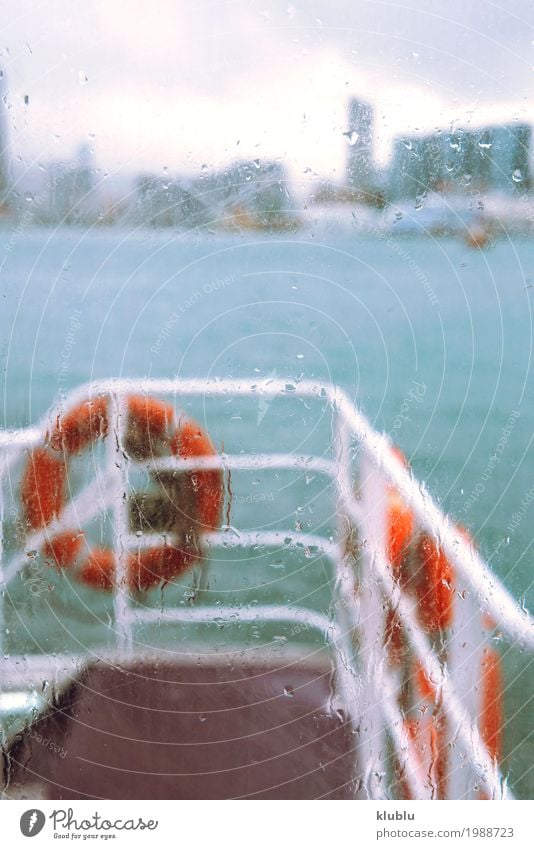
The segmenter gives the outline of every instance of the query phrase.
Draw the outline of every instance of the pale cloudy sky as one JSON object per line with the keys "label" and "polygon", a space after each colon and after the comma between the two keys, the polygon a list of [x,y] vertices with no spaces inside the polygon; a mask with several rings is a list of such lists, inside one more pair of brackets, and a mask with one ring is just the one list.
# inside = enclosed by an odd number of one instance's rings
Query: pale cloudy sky
{"label": "pale cloudy sky", "polygon": [[204,163],[216,165],[241,157],[281,157],[297,179],[308,169],[326,176],[342,177],[346,152],[347,102],[351,94],[370,100],[375,108],[375,152],[384,162],[395,134],[496,118],[534,121],[534,0],[238,0],[84,0],[0,0],[0,62],[5,70],[11,151],[27,164],[71,156],[81,141],[91,142],[97,163],[105,169],[195,171]]}

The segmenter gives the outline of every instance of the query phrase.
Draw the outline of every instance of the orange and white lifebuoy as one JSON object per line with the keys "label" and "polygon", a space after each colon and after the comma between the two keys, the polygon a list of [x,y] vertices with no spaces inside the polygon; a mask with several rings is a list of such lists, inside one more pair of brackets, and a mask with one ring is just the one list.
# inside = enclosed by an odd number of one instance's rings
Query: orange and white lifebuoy
{"label": "orange and white lifebuoy", "polygon": [[428,534],[422,533],[419,539],[417,563],[418,569],[415,578],[415,589],[418,601],[418,615],[421,625],[427,633],[432,634],[448,628],[452,622],[454,593],[454,575],[452,567],[442,548],[437,545]]}
{"label": "orange and white lifebuoy", "polygon": [[[410,736],[418,738],[421,755],[421,776],[426,775],[427,785],[434,798],[445,799],[449,796],[448,779],[451,730],[443,709],[440,682],[430,680],[420,663],[415,658],[410,669],[415,712],[422,717],[419,722],[412,717],[408,720]],[[418,547],[419,570],[416,583],[417,608],[420,625],[434,644],[444,664],[448,662],[448,651],[443,647],[444,639],[439,640],[441,648],[437,646],[438,638],[455,626],[454,614],[455,604],[462,604],[455,590],[456,580],[453,568],[443,550],[426,534],[421,534]],[[475,716],[483,742],[491,759],[497,763],[501,755],[501,740],[503,721],[503,686],[500,654],[489,644],[494,624],[488,615],[477,610],[474,615],[479,624],[473,623],[483,645],[473,646],[475,663],[472,686],[478,696],[474,701]],[[471,544],[472,540],[464,528],[458,527],[458,535]],[[478,798],[488,798],[481,792]]]}
{"label": "orange and white lifebuoy", "polygon": [[[414,518],[412,510],[407,506],[394,486],[388,484],[385,521],[386,525],[386,555],[394,578],[402,587],[405,583],[406,573],[404,566],[409,550],[414,530]],[[400,619],[397,613],[390,606],[386,615],[385,642],[388,647],[390,660],[394,665],[401,662],[405,648],[405,642]],[[408,462],[402,452],[396,446],[390,451],[408,468]]]}
{"label": "orange and white lifebuoy", "polygon": [[[448,744],[448,723],[442,708],[442,695],[439,681],[431,681],[418,660],[414,658],[410,667],[410,679],[416,718],[412,716],[409,720],[411,733],[416,739],[420,762],[421,776],[431,798],[442,799],[447,798]],[[417,601],[417,614],[420,626],[433,641],[452,624],[454,589],[454,576],[451,564],[443,551],[427,533],[421,532],[418,537],[415,560],[414,591]],[[439,652],[445,661],[442,647]]]}
{"label": "orange and white lifebuoy", "polygon": [[[23,518],[29,531],[44,529],[59,517],[67,499],[69,460],[86,450],[97,440],[106,436],[109,428],[108,398],[103,395],[82,402],[68,411],[58,414],[54,425],[46,435],[41,445],[31,451],[21,479],[21,497]],[[173,406],[146,396],[132,395],[125,399],[127,422],[125,430],[124,448],[127,455],[136,460],[150,460],[167,455],[188,458],[212,456],[216,454],[209,438],[195,421],[183,417],[176,424]],[[61,569],[72,569],[81,581],[96,588],[111,589],[115,582],[116,563],[113,551],[108,548],[89,548],[82,529],[70,529],[50,537],[43,548],[43,554]],[[144,589],[180,575],[200,558],[198,545],[186,543],[175,533],[168,544],[143,550],[128,556],[127,583],[130,588]],[[187,521],[196,540],[204,533],[219,527],[223,496],[222,472],[218,470],[201,470],[187,473]],[[176,523],[184,525],[181,505],[176,504]]]}
{"label": "orange and white lifebuoy", "polygon": [[[481,676],[480,687],[479,720],[478,725],[480,734],[492,761],[497,764],[502,756],[502,736],[504,724],[504,710],[503,699],[504,687],[501,655],[489,643],[491,635],[496,625],[488,614],[483,614],[482,627],[488,644],[483,647],[481,658]],[[480,793],[480,799],[486,799],[490,798],[484,793]]]}
{"label": "orange and white lifebuoy", "polygon": [[[443,550],[428,533],[417,531],[414,514],[393,485],[387,487],[386,518],[386,553],[393,577],[402,589],[416,599],[419,625],[434,645],[443,662],[447,663],[447,653],[443,645],[448,630],[453,627],[456,599],[454,570]],[[430,798],[447,798],[448,759],[450,736],[446,713],[443,708],[440,682],[430,680],[419,662],[409,650],[400,617],[390,605],[386,612],[385,639],[390,664],[400,670],[404,668],[409,687],[399,699],[399,707],[406,716],[405,729],[420,782],[427,790]],[[481,664],[474,684],[479,688],[478,722],[481,735],[491,758],[499,759],[502,722],[502,674],[499,654],[487,645],[481,654]],[[392,452],[407,468],[408,462],[400,450],[392,447]],[[488,641],[492,623],[484,622],[485,634]],[[407,798],[410,792],[405,780],[400,781]],[[467,539],[467,532],[459,527],[459,533]],[[406,695],[411,690],[411,699]]]}

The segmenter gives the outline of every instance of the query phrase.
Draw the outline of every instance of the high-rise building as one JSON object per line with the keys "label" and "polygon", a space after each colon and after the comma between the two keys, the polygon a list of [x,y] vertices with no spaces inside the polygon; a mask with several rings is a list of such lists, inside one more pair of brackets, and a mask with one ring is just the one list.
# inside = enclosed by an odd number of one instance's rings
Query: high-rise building
{"label": "high-rise building", "polygon": [[7,128],[7,110],[6,99],[5,78],[3,70],[0,68],[0,209],[5,208],[8,204],[8,195],[10,187],[9,170],[8,137]]}
{"label": "high-rise building", "polygon": [[497,191],[514,192],[529,189],[531,185],[530,152],[532,132],[530,126],[513,124],[474,129],[459,129],[448,132],[440,131],[424,137],[404,137],[395,141],[390,172],[390,196],[394,198],[413,197],[432,191],[478,192]]}
{"label": "high-rise building", "polygon": [[403,137],[395,141],[390,172],[390,194],[394,197],[414,197],[441,188],[447,168],[447,151],[444,139],[441,135],[436,133],[425,137]]}
{"label": "high-rise building", "polygon": [[349,106],[349,128],[346,135],[349,146],[347,169],[347,185],[352,188],[365,190],[369,188],[373,182],[372,133],[373,112],[371,105],[353,98]]}
{"label": "high-rise building", "polygon": [[51,220],[64,222],[68,224],[85,222],[95,218],[95,185],[91,149],[83,143],[79,148],[76,160],[69,162],[52,162],[48,168],[49,186],[49,205],[48,216]]}
{"label": "high-rise building", "polygon": [[510,124],[491,128],[491,146],[488,150],[490,165],[490,180],[492,187],[504,191],[524,191],[530,188],[531,184],[530,151],[531,145],[532,129],[529,125]]}

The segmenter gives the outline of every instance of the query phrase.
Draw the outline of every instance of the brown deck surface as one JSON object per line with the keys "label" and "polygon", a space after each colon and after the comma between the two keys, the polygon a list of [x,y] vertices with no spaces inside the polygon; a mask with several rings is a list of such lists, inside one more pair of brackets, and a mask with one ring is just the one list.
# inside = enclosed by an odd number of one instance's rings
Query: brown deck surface
{"label": "brown deck surface", "polygon": [[312,669],[293,664],[278,670],[260,665],[181,665],[145,662],[129,669],[100,664],[93,665],[60,699],[55,709],[44,716],[10,746],[4,783],[7,797],[39,785],[44,798],[65,799],[92,797],[108,799],[164,798],[168,799],[273,798],[297,799],[330,798],[354,798],[352,736],[346,720],[330,708],[330,670]]}

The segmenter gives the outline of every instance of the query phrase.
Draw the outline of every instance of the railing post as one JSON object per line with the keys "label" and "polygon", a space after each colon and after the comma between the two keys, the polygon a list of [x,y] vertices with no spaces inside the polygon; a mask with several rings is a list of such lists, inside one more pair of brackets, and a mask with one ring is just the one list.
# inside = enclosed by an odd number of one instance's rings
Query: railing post
{"label": "railing post", "polygon": [[115,569],[113,593],[114,619],[118,648],[123,651],[131,649],[132,638],[131,621],[129,606],[128,567],[129,550],[126,543],[129,532],[127,462],[123,444],[123,438],[127,425],[128,413],[126,399],[123,393],[111,393],[109,400],[109,425],[107,439],[107,473],[111,479],[112,487],[113,549]]}
{"label": "railing post", "polygon": [[[4,573],[4,524],[5,518],[4,513],[5,509],[4,498],[4,483],[3,476],[0,472],[0,663],[3,663],[5,634],[5,612],[6,606],[5,601],[5,597],[7,589]],[[8,450],[6,446],[6,454]]]}
{"label": "railing post", "polygon": [[[4,483],[3,476],[0,476],[0,668],[5,666],[5,619],[6,603],[5,598],[7,590],[4,574],[3,556],[4,540]],[[5,768],[2,762],[5,743],[5,727],[3,713],[0,711],[0,768]],[[0,696],[2,693],[2,683],[4,679],[4,675],[0,673]]]}
{"label": "railing post", "polygon": [[362,541],[360,585],[360,623],[359,664],[361,671],[361,708],[359,754],[364,768],[364,787],[369,798],[380,799],[386,796],[385,780],[386,776],[386,727],[382,703],[384,694],[381,684],[382,677],[387,671],[387,653],[384,645],[385,625],[384,594],[375,569],[375,557],[384,556],[386,528],[386,484],[376,467],[368,457],[363,458],[361,470],[360,490],[362,496],[360,529]]}
{"label": "railing post", "polygon": [[[340,556],[336,563],[335,587],[333,596],[337,638],[334,644],[336,659],[336,672],[342,697],[346,704],[346,710],[355,731],[359,729],[361,711],[360,707],[359,684],[354,656],[354,638],[358,617],[358,606],[356,598],[356,564],[354,548],[355,528],[347,506],[349,500],[353,499],[352,463],[351,448],[351,435],[344,416],[335,407],[334,414],[336,462],[336,474],[335,479],[337,495],[336,506],[338,549]],[[360,779],[362,772],[362,765],[359,759],[357,746],[354,758],[354,773],[356,780]]]}
{"label": "railing post", "polygon": [[[461,577],[455,579],[455,595],[453,605],[453,624],[450,629],[447,642],[448,648],[448,662],[452,684],[454,690],[470,718],[473,727],[477,728],[480,715],[484,646],[488,644],[488,637],[483,626],[483,615],[479,604],[472,591]],[[458,730],[449,718],[449,728],[450,742],[448,780],[450,799],[476,799],[478,794],[474,790],[477,780],[477,773],[463,745],[458,740]],[[493,786],[500,786],[496,770]]]}

